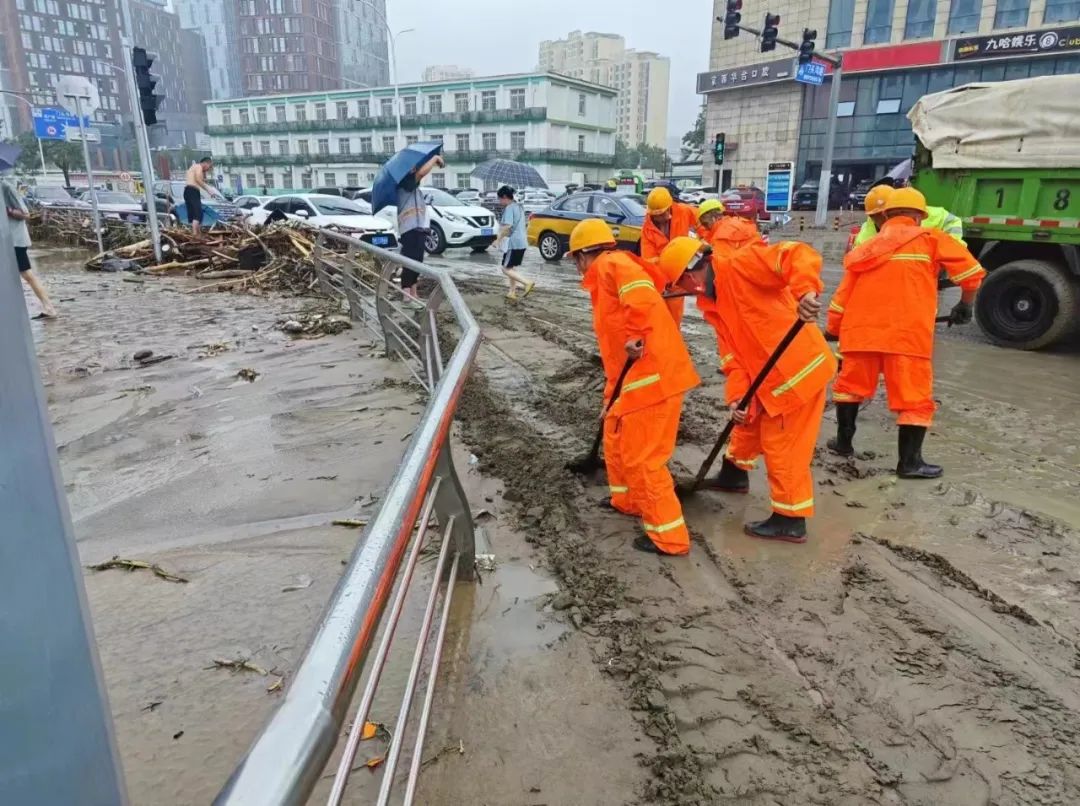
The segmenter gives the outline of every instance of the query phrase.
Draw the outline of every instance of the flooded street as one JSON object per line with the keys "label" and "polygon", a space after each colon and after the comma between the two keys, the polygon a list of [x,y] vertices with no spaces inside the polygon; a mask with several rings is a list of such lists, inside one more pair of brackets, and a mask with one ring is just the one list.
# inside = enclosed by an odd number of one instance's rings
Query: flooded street
{"label": "flooded street", "polygon": [[[664,560],[630,550],[638,523],[599,507],[608,493],[602,477],[581,480],[563,465],[587,449],[597,426],[602,384],[588,302],[570,263],[544,264],[531,249],[523,271],[538,280],[537,292],[517,304],[507,302],[495,255],[452,253],[428,261],[451,270],[486,336],[460,412],[455,456],[472,505],[499,563],[477,586],[458,586],[425,754],[419,803],[608,806],[612,804],[1076,804],[1080,797],[1080,351],[1024,353],[989,346],[973,328],[938,328],[935,393],[941,406],[924,453],[947,470],[939,482],[896,480],[896,428],[880,394],[861,412],[854,460],[838,459],[823,449],[836,424],[828,409],[814,466],[818,510],[807,545],[765,545],[743,535],[742,523],[769,510],[764,470],[754,470],[746,497],[701,492],[684,506],[694,540],[690,558]],[[361,517],[385,487],[423,403],[404,366],[381,357],[380,343],[365,330],[295,342],[273,328],[276,321],[314,301],[185,293],[185,282],[81,273],[77,253],[34,253],[64,317],[34,326],[82,561],[93,564],[117,555],[154,562],[191,582],[178,585],[145,573],[87,572],[86,582],[133,804],[209,803],[276,702],[274,683],[293,669],[359,533],[331,521]],[[714,335],[690,304],[683,330],[704,383],[687,397],[674,469],[678,477],[693,475],[725,423]],[[393,723],[404,665],[393,658],[373,719]],[[215,659],[250,658],[266,675],[211,668]],[[840,281],[837,245],[827,239],[826,290]],[[379,774],[359,770],[350,797],[362,803]],[[146,367],[131,358],[141,348],[174,358]],[[253,383],[236,377],[246,367],[260,373]]]}

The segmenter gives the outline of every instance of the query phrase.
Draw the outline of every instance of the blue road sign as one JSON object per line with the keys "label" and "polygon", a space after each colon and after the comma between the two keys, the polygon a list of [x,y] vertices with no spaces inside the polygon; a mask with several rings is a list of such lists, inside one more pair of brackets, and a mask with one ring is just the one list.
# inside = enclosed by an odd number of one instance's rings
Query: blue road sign
{"label": "blue road sign", "polygon": [[794,80],[802,83],[814,85],[819,85],[823,84],[825,74],[825,64],[820,62],[799,63]]}
{"label": "blue road sign", "polygon": [[766,210],[770,212],[785,212],[790,210],[793,185],[793,163],[789,162],[769,163],[766,181]]}
{"label": "blue road sign", "polygon": [[[48,140],[65,140],[67,127],[78,128],[79,124],[77,116],[71,114],[61,109],[45,107],[45,108],[35,109],[33,115],[35,134],[39,139]],[[89,125],[88,118],[84,118],[84,125]]]}

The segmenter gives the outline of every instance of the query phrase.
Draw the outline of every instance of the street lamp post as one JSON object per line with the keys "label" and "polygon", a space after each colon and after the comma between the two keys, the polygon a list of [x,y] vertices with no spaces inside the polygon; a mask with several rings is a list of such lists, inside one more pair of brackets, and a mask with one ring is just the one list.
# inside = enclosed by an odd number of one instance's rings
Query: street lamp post
{"label": "street lamp post", "polygon": [[[31,102],[17,92],[4,90],[0,90],[0,94],[4,94],[9,95],[24,103],[30,108],[32,118],[35,108]],[[43,150],[43,146],[41,138],[37,137],[42,173],[43,177],[47,176],[46,164]]]}

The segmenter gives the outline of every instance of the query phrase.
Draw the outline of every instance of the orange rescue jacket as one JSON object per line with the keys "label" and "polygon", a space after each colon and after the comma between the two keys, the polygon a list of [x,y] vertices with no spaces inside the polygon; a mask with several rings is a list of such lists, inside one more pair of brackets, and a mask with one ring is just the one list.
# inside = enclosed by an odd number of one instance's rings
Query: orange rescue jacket
{"label": "orange rescue jacket", "polygon": [[606,377],[605,401],[609,400],[627,359],[625,346],[628,341],[639,338],[644,341],[644,353],[634,364],[625,378],[620,396],[615,408],[616,413],[627,414],[656,404],[670,397],[684,393],[700,383],[681,335],[654,281],[632,255],[613,250],[604,253],[595,260],[583,278],[582,285],[590,293],[593,309],[593,321]]}
{"label": "orange rescue jacket", "polygon": [[[641,258],[650,263],[657,264],[662,251],[672,239],[696,233],[697,220],[694,208],[676,201],[672,208],[669,235],[665,235],[652,221],[651,217],[646,215],[641,234],[640,245]],[[674,298],[666,301],[671,314],[677,324],[681,325],[684,309],[684,298]],[[663,288],[657,288],[663,294]]]}
{"label": "orange rescue jacket", "polygon": [[[717,331],[721,368],[727,377],[726,398],[728,404],[740,401],[774,350],[797,319],[797,301],[810,292],[821,293],[823,289],[821,277],[822,257],[808,245],[794,242],[782,242],[775,245],[752,243],[727,255],[713,254],[710,281],[714,294],[697,300],[704,317]],[[808,323],[801,331],[766,378],[755,398],[770,416],[788,413],[814,398],[834,377],[838,364],[819,327]]]}
{"label": "orange rescue jacket", "polygon": [[841,352],[876,352],[932,358],[935,319],[937,315],[939,269],[943,267],[952,282],[967,291],[977,290],[986,273],[976,258],[959,242],[939,230],[922,228],[907,216],[888,219],[878,235],[853,249],[844,260],[845,274],[829,305],[827,331],[839,335]]}
{"label": "orange rescue jacket", "polygon": [[703,233],[703,239],[712,246],[714,253],[728,254],[751,243],[765,243],[756,225],[747,219],[735,216],[723,216],[708,233]]}

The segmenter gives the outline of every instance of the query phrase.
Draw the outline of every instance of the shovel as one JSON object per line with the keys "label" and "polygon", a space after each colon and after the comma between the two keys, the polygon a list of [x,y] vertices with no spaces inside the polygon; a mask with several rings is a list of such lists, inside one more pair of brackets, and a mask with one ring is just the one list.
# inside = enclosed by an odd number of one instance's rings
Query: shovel
{"label": "shovel", "polygon": [[583,457],[566,464],[566,468],[575,474],[584,475],[592,474],[599,468],[600,462],[599,455],[603,437],[604,427],[604,420],[619,396],[625,379],[635,360],[634,358],[628,358],[615,384],[612,396],[604,412],[596,437],[589,453]]}
{"label": "shovel", "polygon": [[[795,322],[778,345],[752,383],[749,389],[740,401],[737,407],[739,411],[746,411],[767,376],[772,370],[780,358],[796,337],[806,323],[800,319]],[[730,436],[736,424],[734,419],[730,419],[692,482],[679,484],[676,491],[679,496],[688,496],[697,492],[703,485],[704,480]]]}

